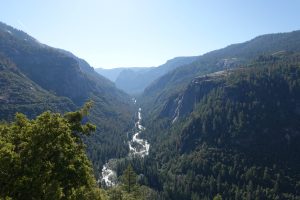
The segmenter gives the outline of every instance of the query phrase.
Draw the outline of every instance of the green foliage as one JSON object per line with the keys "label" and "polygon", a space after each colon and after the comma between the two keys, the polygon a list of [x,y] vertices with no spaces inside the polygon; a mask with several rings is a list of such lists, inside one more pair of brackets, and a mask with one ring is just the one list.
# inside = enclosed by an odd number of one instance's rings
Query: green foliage
{"label": "green foliage", "polygon": [[66,113],[64,116],[68,121],[71,126],[71,130],[74,132],[82,133],[88,135],[92,132],[96,130],[96,126],[88,122],[83,125],[82,124],[83,117],[86,117],[93,104],[93,102],[91,101],[85,104],[82,109],[78,110],[80,111],[70,112]]}
{"label": "green foliage", "polygon": [[219,194],[218,194],[212,199],[215,200],[222,200],[222,196]]}
{"label": "green foliage", "polygon": [[121,181],[125,191],[128,191],[126,192],[130,193],[134,191],[137,184],[137,175],[133,170],[132,166],[130,165],[129,164],[127,168],[124,172],[121,178]]}
{"label": "green foliage", "polygon": [[[46,112],[32,120],[27,119],[25,115],[21,114],[17,114],[13,123],[4,123],[0,125],[0,196],[4,198],[9,197],[13,199],[101,199],[104,195],[97,187],[90,162],[87,157],[82,144],[74,134],[84,129],[85,124],[79,130],[77,126],[73,126],[73,121],[69,122],[70,118],[67,119],[60,115],[55,113]],[[86,114],[83,110],[89,107],[90,103],[79,112],[82,114]]]}

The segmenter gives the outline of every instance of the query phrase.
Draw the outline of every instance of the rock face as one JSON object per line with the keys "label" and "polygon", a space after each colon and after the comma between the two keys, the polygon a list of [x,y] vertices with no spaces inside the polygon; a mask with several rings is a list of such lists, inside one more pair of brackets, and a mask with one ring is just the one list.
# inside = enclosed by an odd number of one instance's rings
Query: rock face
{"label": "rock face", "polygon": [[225,76],[231,72],[227,71],[222,71],[218,72],[195,78],[187,87],[184,91],[175,96],[171,97],[165,105],[160,114],[160,117],[164,117],[171,118],[173,123],[178,119],[186,116],[191,113],[198,102],[214,88],[222,84],[222,82],[217,81]]}

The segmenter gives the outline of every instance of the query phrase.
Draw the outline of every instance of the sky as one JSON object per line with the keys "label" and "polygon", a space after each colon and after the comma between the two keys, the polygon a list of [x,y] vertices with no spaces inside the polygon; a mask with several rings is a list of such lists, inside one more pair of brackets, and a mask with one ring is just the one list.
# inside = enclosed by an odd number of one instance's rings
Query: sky
{"label": "sky", "polygon": [[65,49],[86,60],[94,67],[110,68],[119,67],[142,67],[157,66],[176,56],[195,56],[236,43],[247,41],[259,35],[268,33],[287,32],[300,29],[300,0],[294,0],[172,0],[0,0],[0,21],[26,32],[41,42],[54,47]]}

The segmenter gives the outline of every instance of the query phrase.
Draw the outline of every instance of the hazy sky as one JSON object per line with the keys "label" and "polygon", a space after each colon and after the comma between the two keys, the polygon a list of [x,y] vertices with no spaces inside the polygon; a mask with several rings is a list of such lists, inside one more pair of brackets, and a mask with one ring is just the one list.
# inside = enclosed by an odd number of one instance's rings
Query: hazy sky
{"label": "hazy sky", "polygon": [[162,64],[168,59],[178,56],[186,56],[199,55],[212,50],[224,47],[232,43],[243,42],[261,34],[277,32],[285,32],[300,29],[300,0],[176,0],[0,0],[0,21],[25,31],[40,41],[51,46],[65,49],[88,61],[93,67],[113,68],[111,67],[154,66]]}

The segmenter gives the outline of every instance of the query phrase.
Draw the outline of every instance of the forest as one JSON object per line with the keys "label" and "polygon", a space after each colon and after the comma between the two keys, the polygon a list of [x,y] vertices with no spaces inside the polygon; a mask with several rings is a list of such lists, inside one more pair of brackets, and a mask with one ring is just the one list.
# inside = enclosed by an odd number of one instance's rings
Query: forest
{"label": "forest", "polygon": [[[155,188],[159,191],[163,199],[210,199],[219,194],[225,199],[299,199],[300,184],[299,179],[299,161],[300,114],[299,110],[300,92],[300,57],[298,53],[287,52],[277,55],[263,55],[258,57],[246,66],[219,75],[199,77],[189,85],[189,90],[202,97],[195,101],[194,109],[189,115],[172,124],[172,119],[161,117],[154,119],[150,123],[146,123],[145,137],[150,139],[152,145],[149,157],[145,159],[143,165],[136,164],[136,168],[144,172],[150,186]],[[202,86],[212,85],[211,90],[204,90],[205,94],[200,94]]]}

